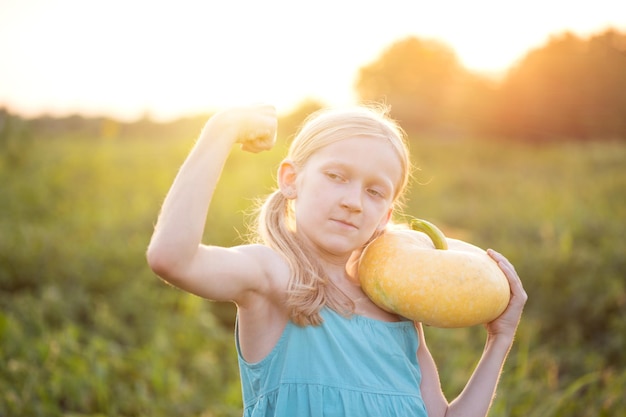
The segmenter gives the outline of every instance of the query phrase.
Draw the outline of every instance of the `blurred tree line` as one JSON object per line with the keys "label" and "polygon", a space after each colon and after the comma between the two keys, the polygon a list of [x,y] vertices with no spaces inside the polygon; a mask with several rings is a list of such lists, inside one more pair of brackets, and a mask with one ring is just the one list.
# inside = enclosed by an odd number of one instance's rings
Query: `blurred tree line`
{"label": "blurred tree line", "polygon": [[363,101],[384,101],[391,105],[393,114],[407,130],[418,131],[427,130],[446,134],[469,134],[506,136],[525,140],[570,139],[626,139],[626,35],[612,29],[586,39],[567,33],[552,37],[545,46],[529,52],[498,82],[464,69],[453,51],[439,42],[422,40],[412,37],[393,44],[374,62],[360,69],[356,88]]}
{"label": "blurred tree line", "polygon": [[[407,131],[449,136],[503,137],[526,141],[626,139],[626,34],[610,29],[585,39],[568,32],[553,36],[544,46],[528,52],[500,81],[469,71],[463,67],[452,49],[440,42],[412,37],[394,43],[375,61],[359,69],[355,85],[358,96],[362,102],[384,102],[391,106],[391,113]],[[42,117],[28,121],[28,129],[50,135],[69,133],[80,136],[113,138],[118,136],[173,137],[195,137],[209,115],[199,115],[163,123],[155,123],[147,115],[133,123],[121,123],[106,117],[90,118],[76,115],[62,118]],[[280,128],[282,132],[293,132],[304,118],[323,104],[307,100],[290,114],[282,117]],[[8,111],[0,109],[0,146],[10,147],[8,136],[15,136],[16,128],[23,137],[26,127],[18,123],[16,117],[10,124]]]}

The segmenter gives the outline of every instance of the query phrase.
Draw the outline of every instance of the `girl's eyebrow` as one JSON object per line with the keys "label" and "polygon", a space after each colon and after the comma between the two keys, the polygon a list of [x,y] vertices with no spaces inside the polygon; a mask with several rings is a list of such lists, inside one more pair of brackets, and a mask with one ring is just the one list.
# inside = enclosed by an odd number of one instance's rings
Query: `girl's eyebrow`
{"label": "girl's eyebrow", "polygon": [[[355,168],[351,166],[350,162],[343,161],[338,159],[329,159],[320,165],[322,169],[325,169],[337,167],[351,172]],[[396,185],[392,179],[378,173],[374,173],[371,177],[373,177],[374,181],[372,181],[378,185],[383,186],[390,191],[394,191]]]}
{"label": "girl's eyebrow", "polygon": [[325,161],[319,166],[323,169],[332,168],[341,168],[347,170],[351,170],[352,168],[350,163],[336,159],[329,159]]}

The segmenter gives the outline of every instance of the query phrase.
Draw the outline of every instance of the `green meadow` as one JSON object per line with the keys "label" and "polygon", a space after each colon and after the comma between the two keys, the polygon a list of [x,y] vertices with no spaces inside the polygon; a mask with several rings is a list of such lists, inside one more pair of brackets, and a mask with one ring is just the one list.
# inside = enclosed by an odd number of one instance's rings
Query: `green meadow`
{"label": "green meadow", "polygon": [[[149,270],[144,254],[163,199],[195,136],[187,133],[170,138],[134,134],[63,134],[34,135],[19,142],[4,140],[0,147],[0,416],[241,416],[241,399],[233,337],[234,307],[202,300],[165,284]],[[626,194],[626,142],[558,142],[545,144],[479,139],[437,139],[411,134],[411,145],[415,166],[411,192],[396,220],[403,221],[402,213],[437,223],[447,235],[503,252],[516,267],[530,296],[490,415],[495,417],[620,416],[626,411]],[[235,149],[225,169],[209,215],[205,241],[228,246],[242,242],[255,200],[272,190],[276,170],[291,132],[282,132],[276,150],[253,156]],[[479,326],[460,329],[426,329],[429,346],[439,365],[443,389],[450,398],[459,393],[481,354],[486,332]]]}

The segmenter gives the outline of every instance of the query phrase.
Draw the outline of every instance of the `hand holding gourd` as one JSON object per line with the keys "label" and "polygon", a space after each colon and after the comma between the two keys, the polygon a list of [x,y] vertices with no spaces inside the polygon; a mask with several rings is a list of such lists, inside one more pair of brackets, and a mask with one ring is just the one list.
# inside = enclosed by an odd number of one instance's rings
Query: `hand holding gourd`
{"label": "hand holding gourd", "polygon": [[506,334],[512,338],[519,323],[524,306],[528,298],[527,294],[522,285],[522,283],[514,267],[504,256],[492,249],[488,249],[487,253],[498,265],[508,280],[511,293],[510,300],[504,312],[494,320],[485,324],[488,331],[491,335]]}

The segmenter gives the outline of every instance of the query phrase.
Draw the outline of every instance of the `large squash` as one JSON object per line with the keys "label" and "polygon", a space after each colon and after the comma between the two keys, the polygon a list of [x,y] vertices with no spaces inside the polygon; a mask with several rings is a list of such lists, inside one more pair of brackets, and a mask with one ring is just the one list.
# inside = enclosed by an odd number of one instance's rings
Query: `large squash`
{"label": "large squash", "polygon": [[364,291],[373,302],[383,309],[431,326],[448,328],[472,326],[492,321],[502,313],[508,304],[510,296],[510,290],[507,278],[495,262],[480,248],[459,240],[445,238],[441,231],[431,223],[418,219],[413,219],[411,229],[389,230],[369,244],[362,254],[359,264],[359,280]]}

